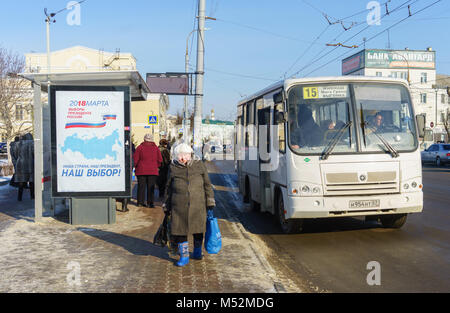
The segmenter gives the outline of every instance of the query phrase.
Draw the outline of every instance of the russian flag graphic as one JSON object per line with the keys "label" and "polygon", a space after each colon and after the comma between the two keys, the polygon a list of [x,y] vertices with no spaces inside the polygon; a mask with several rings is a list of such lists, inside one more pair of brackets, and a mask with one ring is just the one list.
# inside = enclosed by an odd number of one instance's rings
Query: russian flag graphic
{"label": "russian flag graphic", "polygon": [[104,115],[103,118],[103,120],[116,120],[116,117],[118,116],[114,115]]}
{"label": "russian flag graphic", "polygon": [[70,123],[66,124],[65,128],[67,129],[74,128],[102,128],[106,126],[106,122],[102,122],[104,123]]}

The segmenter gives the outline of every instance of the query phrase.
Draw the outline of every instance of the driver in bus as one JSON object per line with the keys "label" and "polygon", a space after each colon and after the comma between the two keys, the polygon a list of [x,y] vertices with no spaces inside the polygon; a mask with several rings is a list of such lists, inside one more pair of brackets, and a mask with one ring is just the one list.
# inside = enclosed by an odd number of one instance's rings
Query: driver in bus
{"label": "driver in bus", "polygon": [[384,131],[384,127],[383,116],[379,113],[378,113],[373,117],[373,121],[371,125],[370,126],[377,132],[382,132]]}
{"label": "driver in bus", "polygon": [[320,146],[323,138],[322,132],[320,128],[313,119],[312,112],[307,106],[301,106],[298,115],[298,127],[292,130],[291,141],[293,149],[298,149],[305,146]]}

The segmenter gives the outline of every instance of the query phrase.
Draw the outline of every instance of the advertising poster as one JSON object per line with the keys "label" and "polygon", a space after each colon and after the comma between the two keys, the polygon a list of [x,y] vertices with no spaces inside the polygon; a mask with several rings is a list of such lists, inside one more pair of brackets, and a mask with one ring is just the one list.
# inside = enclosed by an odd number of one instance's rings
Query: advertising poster
{"label": "advertising poster", "polygon": [[53,87],[57,90],[52,91],[53,113],[52,141],[53,151],[53,186],[54,196],[61,195],[78,195],[82,194],[91,195],[121,195],[127,192],[127,178],[129,171],[126,166],[129,162],[129,155],[126,155],[126,149],[130,148],[125,133],[126,124],[125,101],[129,93],[124,90],[86,90],[64,90],[64,88]]}

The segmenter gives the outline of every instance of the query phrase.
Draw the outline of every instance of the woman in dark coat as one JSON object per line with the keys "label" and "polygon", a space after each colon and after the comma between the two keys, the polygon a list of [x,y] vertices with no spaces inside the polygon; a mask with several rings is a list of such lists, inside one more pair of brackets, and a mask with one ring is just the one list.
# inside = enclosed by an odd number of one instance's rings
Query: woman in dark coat
{"label": "woman in dark coat", "polygon": [[194,240],[194,248],[193,259],[202,259],[202,247],[204,234],[206,231],[206,224],[207,210],[213,210],[215,205],[214,192],[204,163],[200,160],[194,160],[192,156],[193,152],[192,148],[186,144],[180,144],[174,149],[172,162],[169,169],[167,188],[167,193],[164,205],[166,211],[169,211],[172,217],[171,222],[171,235],[178,247],[180,255],[180,260],[175,264],[178,266],[183,266],[189,263],[189,249],[188,236],[193,234]]}
{"label": "woman in dark coat", "polygon": [[171,162],[170,150],[168,148],[168,141],[164,139],[163,138],[160,142],[159,148],[162,156],[162,163],[159,169],[158,183],[159,195],[160,199],[164,199],[165,194],[165,190],[167,183],[167,178],[169,167],[169,166]]}
{"label": "woman in dark coat", "polygon": [[31,199],[34,199],[34,143],[33,136],[29,133],[22,137],[16,147],[17,155],[16,165],[15,182],[19,184],[18,201],[22,201],[22,197],[24,188],[29,184]]}

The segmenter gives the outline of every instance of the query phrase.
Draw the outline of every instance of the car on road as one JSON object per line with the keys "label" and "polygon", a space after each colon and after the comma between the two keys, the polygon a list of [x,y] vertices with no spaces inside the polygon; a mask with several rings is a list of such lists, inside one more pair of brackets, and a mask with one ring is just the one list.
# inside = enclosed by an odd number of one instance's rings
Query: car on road
{"label": "car on road", "polygon": [[434,144],[430,146],[430,147],[423,151],[421,153],[422,164],[428,163],[432,163],[436,165],[437,166],[442,166],[442,165],[450,163],[450,144]]}
{"label": "car on road", "polygon": [[220,143],[213,141],[209,141],[207,142],[206,142],[203,148],[203,155],[204,159],[209,161],[215,154],[222,154],[223,152],[223,145],[220,144]]}
{"label": "car on road", "polygon": [[7,153],[7,143],[1,142],[0,145],[0,153],[5,154],[3,153]]}
{"label": "car on road", "polygon": [[233,146],[231,145],[223,145],[223,153],[228,154],[232,153],[233,151]]}

